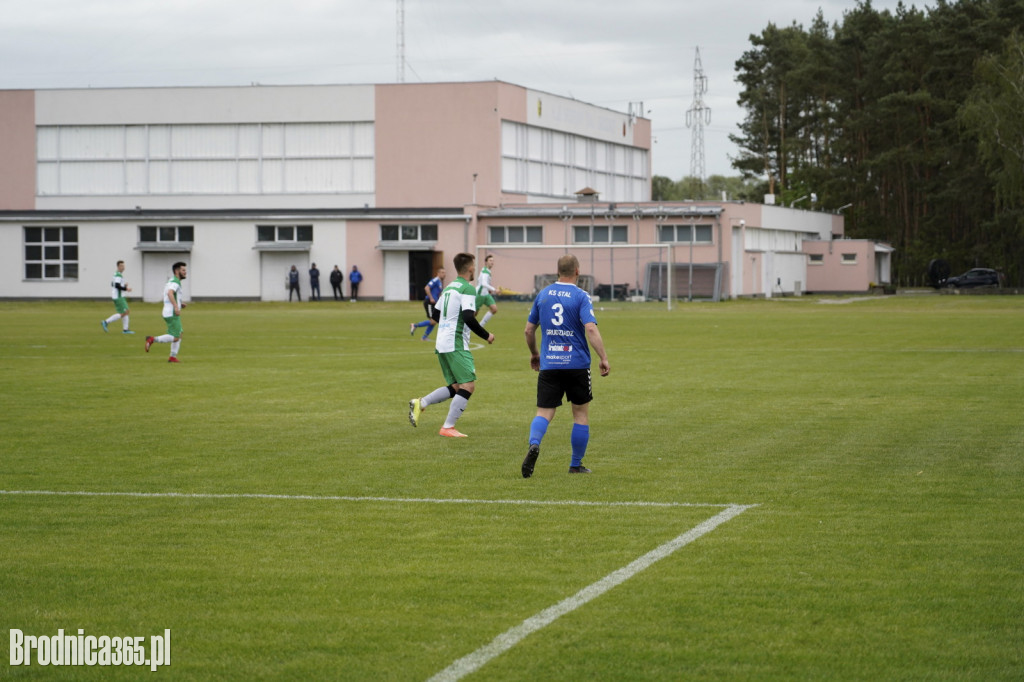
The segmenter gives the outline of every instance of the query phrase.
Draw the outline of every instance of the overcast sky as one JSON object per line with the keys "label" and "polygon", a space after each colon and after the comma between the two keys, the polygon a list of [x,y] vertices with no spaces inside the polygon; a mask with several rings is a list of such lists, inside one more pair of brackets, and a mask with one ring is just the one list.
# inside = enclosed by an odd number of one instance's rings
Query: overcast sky
{"label": "overcast sky", "polygon": [[[685,126],[685,112],[694,103],[694,51],[699,48],[707,85],[703,103],[711,109],[711,121],[705,128],[705,174],[735,175],[728,158],[737,152],[727,138],[741,120],[734,64],[750,46],[749,35],[760,33],[768,24],[809,26],[820,7],[830,25],[856,5],[855,0],[710,0],[404,0],[406,82],[472,81],[496,79],[622,111],[632,102],[643,102],[654,131],[653,173],[677,179],[690,173],[691,130]],[[0,0],[0,89],[37,89],[83,87],[388,83],[397,81],[397,0]],[[877,10],[895,10],[898,0],[873,0]]]}

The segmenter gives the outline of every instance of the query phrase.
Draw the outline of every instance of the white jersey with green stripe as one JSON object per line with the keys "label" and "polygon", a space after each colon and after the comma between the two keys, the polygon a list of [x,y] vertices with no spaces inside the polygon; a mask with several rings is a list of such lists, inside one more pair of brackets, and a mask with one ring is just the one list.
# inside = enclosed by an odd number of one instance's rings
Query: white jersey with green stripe
{"label": "white jersey with green stripe", "polygon": [[486,296],[498,290],[491,284],[491,272],[485,265],[481,270],[477,278],[477,293],[482,296]]}
{"label": "white jersey with green stripe", "polygon": [[462,310],[476,311],[476,289],[462,277],[458,277],[443,290],[437,305],[440,312],[440,319],[437,329],[436,351],[440,353],[446,353],[458,350],[468,350],[471,331],[465,324],[462,318]]}
{"label": "white jersey with green stripe", "polygon": [[174,309],[174,305],[169,295],[173,292],[180,308],[181,300],[181,283],[178,277],[172,277],[167,283],[164,288],[162,316],[166,318],[171,317],[175,315]]}
{"label": "white jersey with green stripe", "polygon": [[[123,275],[120,271],[116,271],[113,276],[111,282],[111,296],[113,300],[116,300],[124,297],[124,293],[123,289],[126,285],[123,278]],[[119,284],[122,288],[118,288]]]}

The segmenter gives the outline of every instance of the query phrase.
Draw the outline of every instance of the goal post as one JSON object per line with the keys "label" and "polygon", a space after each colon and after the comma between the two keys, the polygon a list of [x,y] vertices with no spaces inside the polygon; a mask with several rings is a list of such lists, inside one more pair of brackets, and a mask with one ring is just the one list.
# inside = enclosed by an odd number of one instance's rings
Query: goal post
{"label": "goal post", "polygon": [[500,243],[479,245],[475,249],[479,270],[486,255],[493,254],[496,258],[492,282],[512,294],[532,299],[540,289],[557,279],[557,260],[562,254],[573,253],[580,261],[580,287],[601,301],[664,301],[669,311],[677,300],[720,300],[724,269],[721,263],[692,263],[687,257],[687,247],[672,243],[644,244],[548,244]]}

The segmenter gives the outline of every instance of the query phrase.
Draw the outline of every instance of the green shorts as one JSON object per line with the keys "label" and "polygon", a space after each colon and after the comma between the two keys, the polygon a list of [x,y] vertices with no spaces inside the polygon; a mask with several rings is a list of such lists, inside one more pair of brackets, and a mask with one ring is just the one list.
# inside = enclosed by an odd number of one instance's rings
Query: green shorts
{"label": "green shorts", "polygon": [[471,352],[464,349],[446,353],[437,353],[438,358],[447,386],[456,383],[461,384],[476,381],[474,361]]}
{"label": "green shorts", "polygon": [[164,319],[166,323],[167,333],[176,338],[180,338],[182,335],[182,325],[180,316],[174,316],[170,317],[165,317]]}
{"label": "green shorts", "polygon": [[495,300],[491,294],[479,295],[479,293],[476,297],[476,307],[477,311],[481,310],[483,306],[491,306],[495,305]]}
{"label": "green shorts", "polygon": [[117,312],[123,315],[129,311],[127,299],[121,297],[113,300],[114,305]]}

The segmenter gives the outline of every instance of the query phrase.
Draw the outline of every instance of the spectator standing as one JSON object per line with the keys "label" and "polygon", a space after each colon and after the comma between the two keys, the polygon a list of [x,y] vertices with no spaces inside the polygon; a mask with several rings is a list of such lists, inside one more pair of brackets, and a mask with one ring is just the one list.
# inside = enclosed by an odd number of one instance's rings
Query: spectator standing
{"label": "spectator standing", "polygon": [[353,265],[349,275],[350,285],[350,302],[357,302],[359,286],[363,278],[363,274],[359,271],[357,266]]}
{"label": "spectator standing", "polygon": [[299,302],[301,302],[301,295],[300,288],[299,273],[295,265],[292,265],[288,274],[289,296],[289,302],[291,302],[293,291],[297,297]]}
{"label": "spectator standing", "polygon": [[320,272],[315,263],[312,263],[312,266],[309,271],[310,285],[310,293],[309,300],[321,300],[319,277],[320,279]]}
{"label": "spectator standing", "polygon": [[343,278],[343,274],[336,264],[330,275],[330,283],[331,283],[334,300],[340,300],[343,296],[341,285]]}

